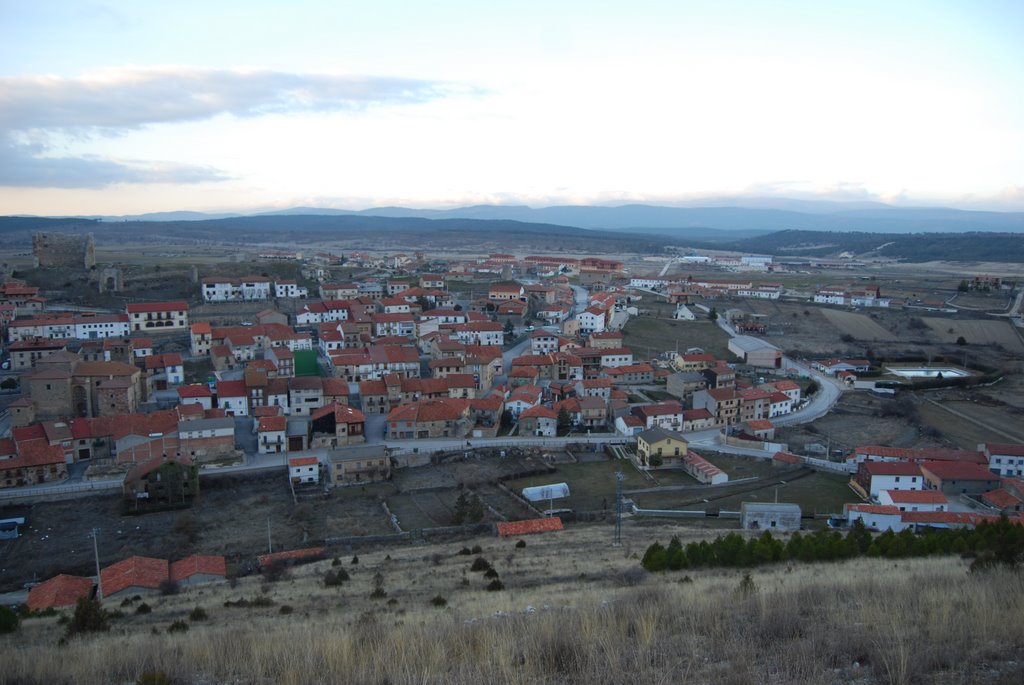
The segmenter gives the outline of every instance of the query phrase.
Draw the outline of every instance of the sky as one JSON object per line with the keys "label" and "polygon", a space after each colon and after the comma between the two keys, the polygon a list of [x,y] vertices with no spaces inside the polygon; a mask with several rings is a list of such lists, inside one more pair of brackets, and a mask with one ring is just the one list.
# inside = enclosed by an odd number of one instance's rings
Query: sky
{"label": "sky", "polygon": [[379,206],[446,207],[479,204],[670,204],[720,196],[817,198],[1024,211],[1024,3],[1015,0],[757,1],[557,0],[396,2],[392,0],[104,2],[0,0],[0,214],[111,215],[180,210],[223,212],[310,206],[355,209]]}

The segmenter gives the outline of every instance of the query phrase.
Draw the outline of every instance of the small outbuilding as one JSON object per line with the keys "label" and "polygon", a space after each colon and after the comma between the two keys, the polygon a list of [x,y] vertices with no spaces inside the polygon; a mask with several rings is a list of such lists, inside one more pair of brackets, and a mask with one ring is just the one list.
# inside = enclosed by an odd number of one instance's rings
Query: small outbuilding
{"label": "small outbuilding", "polygon": [[798,504],[786,503],[766,503],[742,502],[740,511],[741,527],[745,530],[774,530],[787,532],[800,530],[801,525],[801,510]]}

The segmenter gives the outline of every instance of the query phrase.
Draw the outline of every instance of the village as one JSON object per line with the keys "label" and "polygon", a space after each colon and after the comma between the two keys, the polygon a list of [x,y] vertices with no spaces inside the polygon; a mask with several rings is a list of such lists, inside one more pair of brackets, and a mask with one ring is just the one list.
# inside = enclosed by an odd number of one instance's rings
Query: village
{"label": "village", "polygon": [[[685,255],[662,259],[496,253],[454,258],[417,254],[260,250],[249,275],[198,277],[193,267],[191,299],[130,298],[122,311],[75,306],[73,293],[55,293],[10,274],[0,287],[5,403],[0,442],[0,504],[7,566],[0,575],[6,590],[34,579],[18,576],[30,567],[13,561],[40,530],[24,512],[39,503],[116,496],[122,504],[108,516],[171,523],[202,501],[206,482],[253,477],[295,507],[367,509],[371,514],[348,530],[306,523],[278,533],[256,566],[325,553],[314,541],[418,535],[456,525],[457,496],[465,485],[482,507],[473,523],[610,520],[617,517],[686,518],[740,528],[787,530],[860,522],[875,531],[968,526],[1024,512],[1024,436],[984,429],[976,443],[955,448],[928,439],[923,429],[891,443],[798,440],[799,431],[866,401],[881,410],[926,387],[962,392],[1001,380],[1008,371],[992,360],[1022,358],[1020,294],[1013,280],[982,274],[950,284],[948,296],[884,291],[878,283],[847,275],[866,266],[853,260],[789,263],[758,255]],[[260,549],[217,549],[212,535],[176,560],[131,554],[104,567],[97,577],[105,595],[158,590],[162,584],[223,577]],[[860,310],[880,311],[910,322],[921,312],[947,314],[978,293],[1004,293],[1009,304],[1003,320],[926,319],[919,330],[971,334],[971,363],[959,353],[966,339],[939,340],[923,359],[900,353],[900,337]],[[34,241],[34,272],[97,268],[92,236],[38,235]],[[83,568],[93,552],[79,542],[77,555],[53,584],[36,585],[30,606],[41,609],[93,590],[92,580],[64,572]],[[817,355],[795,329],[812,316],[845,332],[829,336]],[[830,270],[832,283],[810,288],[794,284],[810,268]],[[101,291],[122,291],[119,269],[104,268],[94,286]],[[530,499],[527,492],[560,480],[559,500]],[[268,265],[295,267],[292,278],[263,274]],[[372,503],[357,505],[350,494],[369,489]],[[466,462],[484,464],[470,478]]]}

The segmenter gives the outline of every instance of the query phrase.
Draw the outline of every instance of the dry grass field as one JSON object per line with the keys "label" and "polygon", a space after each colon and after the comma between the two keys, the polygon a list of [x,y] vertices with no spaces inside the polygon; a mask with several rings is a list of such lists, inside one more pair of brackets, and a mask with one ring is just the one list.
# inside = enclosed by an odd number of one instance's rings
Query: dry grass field
{"label": "dry grass field", "polygon": [[975,320],[962,320],[928,317],[923,317],[923,320],[941,341],[947,343],[954,343],[962,335],[969,345],[982,345],[989,344],[1000,345],[1008,351],[1017,355],[1024,354],[1024,343],[1016,329],[1006,321],[981,319]]}
{"label": "dry grass field", "polygon": [[821,312],[842,334],[851,335],[854,339],[862,341],[892,341],[897,340],[897,336],[877,323],[866,315],[834,309],[823,308]]}
{"label": "dry grass field", "polygon": [[[108,633],[77,636],[58,648],[63,629],[56,617],[27,619],[16,634],[5,636],[0,685],[168,682],[181,684],[468,683],[765,683],[810,685],[832,683],[973,683],[1011,685],[1024,679],[1024,622],[1024,575],[1009,572],[967,573],[967,562],[954,558],[901,560],[863,559],[843,563],[777,565],[753,569],[747,583],[742,570],[702,570],[648,575],[637,560],[649,543],[679,534],[684,544],[710,533],[626,524],[623,547],[612,547],[610,526],[589,526],[525,538],[525,546],[488,536],[465,543],[482,547],[479,555],[458,554],[462,542],[361,553],[356,565],[347,557],[296,568],[283,580],[267,584],[256,577],[192,588],[176,596],[148,596],[122,606],[121,598],[106,601],[106,608],[123,611]],[[489,593],[481,573],[469,571],[475,556],[483,556],[497,572],[505,589]],[[340,587],[324,587],[323,574],[343,567],[352,577]],[[258,598],[266,606],[227,607],[224,602]],[[206,619],[189,618],[195,607],[203,608]],[[379,586],[386,595],[371,600],[371,590]],[[153,609],[149,614],[135,611],[142,601]]]}

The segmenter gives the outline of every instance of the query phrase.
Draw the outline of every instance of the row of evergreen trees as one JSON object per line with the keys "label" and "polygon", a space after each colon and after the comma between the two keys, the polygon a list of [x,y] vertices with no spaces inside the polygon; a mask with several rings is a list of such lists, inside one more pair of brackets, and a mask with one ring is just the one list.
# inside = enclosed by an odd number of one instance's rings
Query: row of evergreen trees
{"label": "row of evergreen trees", "polygon": [[846,535],[832,529],[824,529],[808,534],[794,533],[787,542],[777,538],[767,531],[758,537],[746,538],[735,531],[712,541],[691,542],[684,546],[677,537],[673,537],[667,547],[656,542],[648,547],[641,562],[645,569],[652,572],[705,567],[747,567],[784,561],[832,561],[863,556],[897,558],[955,554],[972,555],[976,560],[971,569],[994,565],[1016,566],[1024,562],[1024,524],[1010,522],[1005,516],[993,523],[982,522],[974,529],[936,529],[917,534],[908,529],[895,534],[891,530],[875,536],[858,519]]}

